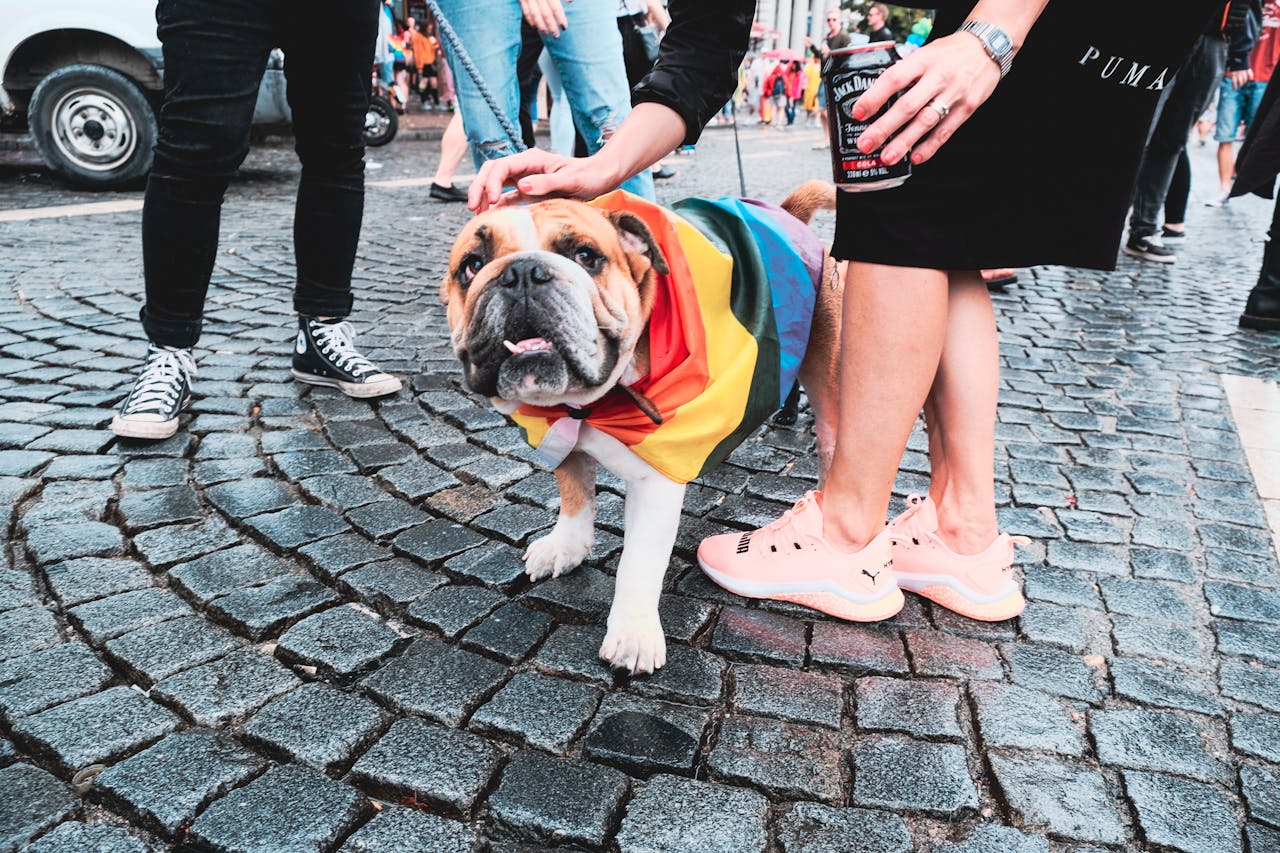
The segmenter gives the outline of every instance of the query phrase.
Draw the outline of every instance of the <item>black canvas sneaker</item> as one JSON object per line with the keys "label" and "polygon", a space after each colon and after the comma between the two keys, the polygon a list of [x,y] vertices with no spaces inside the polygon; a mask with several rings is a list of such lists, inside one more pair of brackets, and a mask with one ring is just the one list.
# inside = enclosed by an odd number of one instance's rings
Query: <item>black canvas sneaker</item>
{"label": "black canvas sneaker", "polygon": [[1161,263],[1172,263],[1176,262],[1177,257],[1174,251],[1163,245],[1161,238],[1155,235],[1140,237],[1131,235],[1122,250],[1125,254],[1145,260]]}
{"label": "black canvas sneaker", "polygon": [[299,317],[299,325],[292,362],[292,374],[295,379],[305,383],[335,387],[354,398],[372,398],[395,393],[402,388],[400,380],[383,372],[354,347],[354,332],[350,323],[343,321],[321,321],[311,318]]}
{"label": "black canvas sneaker", "polygon": [[111,424],[112,431],[119,437],[147,439],[162,439],[170,437],[178,430],[178,414],[190,397],[190,380],[197,370],[190,350],[167,348],[151,344],[141,373]]}

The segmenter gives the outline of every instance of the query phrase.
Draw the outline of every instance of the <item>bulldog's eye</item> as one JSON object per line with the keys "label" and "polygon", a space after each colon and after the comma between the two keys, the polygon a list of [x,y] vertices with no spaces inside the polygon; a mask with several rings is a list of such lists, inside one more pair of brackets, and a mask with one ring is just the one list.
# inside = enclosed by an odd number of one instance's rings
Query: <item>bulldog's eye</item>
{"label": "bulldog's eye", "polygon": [[593,274],[599,273],[603,266],[604,260],[604,256],[593,247],[584,245],[575,249],[573,255],[573,260]]}
{"label": "bulldog's eye", "polygon": [[463,284],[469,284],[483,267],[485,262],[481,256],[473,253],[464,257],[459,266],[457,275]]}

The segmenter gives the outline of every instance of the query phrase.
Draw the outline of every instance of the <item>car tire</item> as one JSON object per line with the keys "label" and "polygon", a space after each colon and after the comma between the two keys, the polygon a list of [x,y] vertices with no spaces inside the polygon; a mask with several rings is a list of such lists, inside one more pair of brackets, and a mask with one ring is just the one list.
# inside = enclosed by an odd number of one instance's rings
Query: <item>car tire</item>
{"label": "car tire", "polygon": [[379,95],[371,95],[366,117],[364,135],[365,144],[370,147],[377,147],[388,144],[396,135],[398,130],[398,116],[395,109],[389,100]]}
{"label": "car tire", "polygon": [[52,173],[79,187],[104,190],[137,185],[151,168],[157,132],[155,110],[144,92],[129,78],[111,69],[97,65],[79,64],[58,69],[45,76],[34,91],[28,107],[28,126],[37,149]]}

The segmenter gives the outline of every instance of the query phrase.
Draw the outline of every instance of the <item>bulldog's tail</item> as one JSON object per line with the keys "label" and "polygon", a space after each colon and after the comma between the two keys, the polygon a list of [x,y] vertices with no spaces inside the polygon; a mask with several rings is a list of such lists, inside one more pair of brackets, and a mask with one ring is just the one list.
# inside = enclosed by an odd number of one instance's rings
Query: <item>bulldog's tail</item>
{"label": "bulldog's tail", "polygon": [[810,223],[816,210],[821,209],[836,209],[836,190],[832,183],[816,180],[809,180],[797,187],[781,204],[782,209],[806,224]]}

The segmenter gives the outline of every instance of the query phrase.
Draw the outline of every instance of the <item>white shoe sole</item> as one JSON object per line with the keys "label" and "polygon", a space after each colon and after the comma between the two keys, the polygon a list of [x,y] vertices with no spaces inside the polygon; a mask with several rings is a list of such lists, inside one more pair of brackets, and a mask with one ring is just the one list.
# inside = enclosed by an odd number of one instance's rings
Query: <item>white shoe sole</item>
{"label": "white shoe sole", "polygon": [[699,555],[698,562],[701,569],[714,583],[735,594],[749,598],[779,600],[798,604],[848,621],[871,622],[890,618],[898,613],[905,603],[903,594],[897,586],[887,584],[883,592],[869,596],[852,592],[831,581],[776,583],[772,584],[744,581],[731,577],[708,566]]}
{"label": "white shoe sole", "polygon": [[118,413],[113,418],[110,427],[112,431],[117,437],[155,440],[168,438],[176,433],[180,422],[177,417],[164,421],[139,421],[122,419]]}
{"label": "white shoe sole", "polygon": [[295,380],[308,384],[337,388],[349,397],[363,399],[379,397],[395,393],[401,390],[403,386],[400,380],[394,377],[377,382],[367,383],[350,383],[339,380],[301,372],[291,368],[291,374]]}

